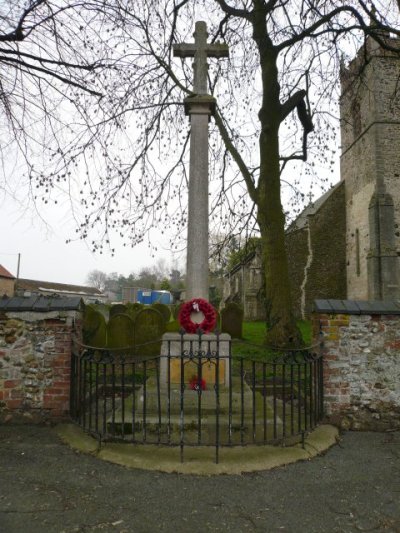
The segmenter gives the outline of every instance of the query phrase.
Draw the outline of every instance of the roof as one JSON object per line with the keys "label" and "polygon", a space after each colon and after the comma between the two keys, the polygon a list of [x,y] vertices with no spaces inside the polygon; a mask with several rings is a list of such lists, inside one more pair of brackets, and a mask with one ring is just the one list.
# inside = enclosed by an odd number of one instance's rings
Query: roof
{"label": "roof", "polygon": [[92,287],[57,283],[34,280],[20,278],[16,282],[16,289],[21,289],[27,291],[37,291],[62,294],[75,294],[83,296],[103,296],[103,293],[99,289]]}
{"label": "roof", "polygon": [[15,277],[6,269],[1,265],[0,266],[0,277],[4,278],[15,279]]}
{"label": "roof", "polygon": [[0,300],[0,311],[4,311],[8,312],[13,311],[33,311],[40,312],[59,311],[63,310],[67,311],[80,310],[82,306],[82,299],[79,297],[60,297],[55,295],[51,296],[36,295],[28,297],[11,297],[3,296]]}
{"label": "roof", "polygon": [[338,314],[363,315],[383,315],[387,314],[392,315],[400,315],[400,301],[367,301],[345,300],[326,299],[326,300],[319,299],[314,301],[314,311],[326,314]]}
{"label": "roof", "polygon": [[[285,235],[303,228],[307,226],[308,216],[315,215],[324,204],[339,187],[343,185],[344,181],[340,181],[325,193],[316,200],[307,205],[304,209],[298,216],[288,227],[285,231]],[[251,252],[240,262],[235,265],[226,275],[231,275],[238,271],[241,266],[246,265],[254,258],[256,252]]]}
{"label": "roof", "polygon": [[289,226],[285,232],[286,233],[290,233],[297,230],[301,229],[307,226],[307,217],[311,215],[315,215],[323,205],[330,197],[345,181],[341,181],[336,184],[330,189],[316,200],[308,205]]}
{"label": "roof", "polygon": [[243,260],[232,267],[232,269],[225,275],[232,275],[241,268],[241,267],[250,263],[256,255],[256,251],[251,252],[245,256]]}

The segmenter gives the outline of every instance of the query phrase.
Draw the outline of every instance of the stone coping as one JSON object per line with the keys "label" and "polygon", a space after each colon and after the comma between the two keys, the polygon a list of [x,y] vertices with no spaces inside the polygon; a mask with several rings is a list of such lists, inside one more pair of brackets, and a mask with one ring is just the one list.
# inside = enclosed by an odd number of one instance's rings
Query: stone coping
{"label": "stone coping", "polygon": [[320,425],[306,437],[304,450],[300,444],[285,447],[281,446],[248,446],[220,447],[219,452],[219,464],[215,464],[215,446],[187,446],[184,450],[184,463],[180,463],[180,451],[179,446],[147,445],[136,445],[128,443],[101,443],[90,436],[74,424],[64,424],[56,427],[56,431],[62,440],[75,450],[93,455],[100,459],[132,468],[173,473],[204,475],[237,474],[267,470],[299,461],[306,461],[322,454],[339,441],[339,431],[336,427],[329,425]]}
{"label": "stone coping", "polygon": [[0,311],[9,312],[41,312],[64,311],[79,311],[82,309],[83,301],[80,296],[76,297],[45,296],[35,294],[29,297],[20,297],[16,296],[12,297],[0,298]]}
{"label": "stone coping", "polygon": [[[230,340],[231,336],[226,333],[221,333],[217,336],[215,333],[211,333],[203,334],[199,338],[199,335],[195,333],[194,334],[184,333],[183,338],[184,341],[191,341],[198,342],[201,337],[201,342],[210,341],[216,342],[218,338],[219,342],[225,342]],[[180,341],[182,337],[181,333],[175,332],[167,332],[163,334],[162,339],[164,341]]]}
{"label": "stone coping", "polygon": [[313,311],[318,313],[331,314],[365,315],[400,315],[400,301],[375,301],[347,300],[325,299],[318,299],[314,301]]}

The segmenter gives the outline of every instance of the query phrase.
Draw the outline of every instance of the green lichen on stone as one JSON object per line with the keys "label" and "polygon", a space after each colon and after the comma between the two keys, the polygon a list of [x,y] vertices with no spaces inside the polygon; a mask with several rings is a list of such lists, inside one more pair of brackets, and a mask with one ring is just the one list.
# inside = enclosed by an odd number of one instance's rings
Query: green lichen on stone
{"label": "green lichen on stone", "polygon": [[163,316],[158,310],[151,308],[145,308],[136,315],[135,322],[135,354],[141,356],[157,356],[160,354],[161,344],[161,338],[166,329],[166,324]]}
{"label": "green lichen on stone", "polygon": [[109,316],[110,318],[116,315],[125,314],[127,314],[127,309],[126,305],[122,304],[114,304],[116,305],[112,305],[109,312]]}
{"label": "green lichen on stone", "polygon": [[121,348],[132,347],[134,343],[134,321],[126,314],[118,314],[111,317],[107,326],[107,348]]}
{"label": "green lichen on stone", "polygon": [[230,334],[232,338],[242,338],[243,318],[244,313],[242,307],[234,302],[229,302],[221,312],[221,332]]}
{"label": "green lichen on stone", "polygon": [[107,332],[106,322],[103,314],[97,310],[97,306],[93,304],[85,306],[83,316],[83,324],[82,328],[83,332],[83,342],[87,345],[101,348],[106,346]]}
{"label": "green lichen on stone", "polygon": [[139,303],[130,303],[126,304],[126,314],[127,314],[133,319],[135,318],[139,311],[142,311],[140,310],[144,309],[144,305]]}
{"label": "green lichen on stone", "polygon": [[104,318],[106,323],[108,323],[110,316],[110,306],[109,306],[105,304],[93,304],[97,312],[98,312],[102,314]]}
{"label": "green lichen on stone", "polygon": [[167,324],[170,320],[171,316],[171,312],[168,306],[164,304],[160,303],[157,302],[152,305],[151,308],[155,309],[161,313],[164,318],[164,319]]}

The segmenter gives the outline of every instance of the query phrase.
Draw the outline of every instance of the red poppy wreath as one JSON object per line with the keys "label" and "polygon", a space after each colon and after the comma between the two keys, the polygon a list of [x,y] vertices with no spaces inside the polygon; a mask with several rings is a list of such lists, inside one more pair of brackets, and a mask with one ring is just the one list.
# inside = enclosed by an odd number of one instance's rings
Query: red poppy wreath
{"label": "red poppy wreath", "polygon": [[[216,312],[212,305],[207,300],[199,298],[195,298],[183,304],[180,310],[178,318],[183,329],[188,333],[196,333],[199,328],[204,333],[208,333],[214,330],[216,325]],[[204,317],[203,321],[199,324],[191,321],[191,314],[195,312],[199,312],[203,313]]]}

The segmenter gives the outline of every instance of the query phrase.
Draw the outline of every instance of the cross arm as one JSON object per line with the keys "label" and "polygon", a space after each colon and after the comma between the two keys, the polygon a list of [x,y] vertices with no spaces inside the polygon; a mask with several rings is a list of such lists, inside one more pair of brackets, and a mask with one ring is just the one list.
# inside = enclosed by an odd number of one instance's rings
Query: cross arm
{"label": "cross arm", "polygon": [[207,55],[208,56],[219,58],[225,57],[229,57],[229,47],[227,44],[223,43],[216,43],[214,44],[208,45],[206,49]]}
{"label": "cross arm", "polygon": [[[197,44],[183,43],[181,44],[173,44],[173,55],[176,57],[194,57],[198,49]],[[217,57],[215,58],[229,57],[229,45],[222,43],[217,43],[208,45],[204,49],[208,57]]]}
{"label": "cross arm", "polygon": [[195,44],[191,44],[183,43],[181,44],[174,44],[173,47],[173,55],[176,57],[194,57],[194,56],[196,52],[197,48]]}

